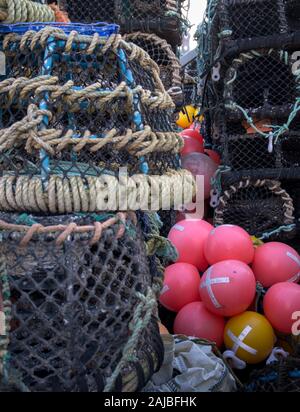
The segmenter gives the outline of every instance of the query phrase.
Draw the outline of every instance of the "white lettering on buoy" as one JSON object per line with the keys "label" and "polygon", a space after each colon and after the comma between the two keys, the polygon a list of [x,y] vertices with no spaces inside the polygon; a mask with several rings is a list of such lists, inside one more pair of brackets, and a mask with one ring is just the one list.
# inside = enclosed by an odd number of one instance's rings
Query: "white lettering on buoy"
{"label": "white lettering on buoy", "polygon": [[164,285],[161,291],[160,295],[162,295],[171,289],[169,287],[168,285]]}
{"label": "white lettering on buoy", "polygon": [[300,266],[300,262],[299,258],[290,252],[288,252],[286,253],[288,257],[292,259],[294,261]]}
{"label": "white lettering on buoy", "polygon": [[245,339],[252,330],[252,326],[247,325],[238,337],[237,337],[232,333],[230,329],[227,330],[227,334],[234,343],[232,350],[235,355],[239,348],[245,349],[244,350],[253,355],[257,355],[257,350],[244,343]]}
{"label": "white lettering on buoy", "polygon": [[183,232],[185,228],[183,226],[176,224],[175,226],[174,224],[174,229],[175,229],[182,232],[182,230]]}
{"label": "white lettering on buoy", "polygon": [[216,308],[221,308],[222,306],[218,301],[215,296],[212,289],[212,285],[215,284],[221,284],[230,283],[230,278],[228,277],[222,277],[211,279],[211,277],[212,267],[210,267],[207,272],[207,276],[205,282],[201,283],[200,289],[204,289],[202,288],[207,288],[207,291],[212,302]]}

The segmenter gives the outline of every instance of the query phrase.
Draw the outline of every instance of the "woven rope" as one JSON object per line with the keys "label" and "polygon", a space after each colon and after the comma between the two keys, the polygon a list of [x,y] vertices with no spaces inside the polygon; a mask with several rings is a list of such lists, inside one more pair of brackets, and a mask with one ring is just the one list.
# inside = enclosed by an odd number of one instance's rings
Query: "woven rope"
{"label": "woven rope", "polygon": [[139,157],[154,152],[169,152],[178,153],[183,146],[183,141],[179,134],[172,132],[153,132],[149,126],[145,126],[144,130],[134,132],[130,129],[127,130],[126,135],[119,136],[116,129],[109,130],[104,138],[90,138],[91,133],[87,130],[81,139],[73,138],[74,131],[70,130],[65,133],[61,130],[57,129],[52,129],[38,130],[38,126],[43,122],[43,116],[47,116],[50,120],[52,116],[50,111],[44,110],[40,110],[34,105],[28,106],[28,114],[20,121],[15,123],[9,128],[0,130],[0,153],[24,142],[26,150],[31,153],[33,148],[37,150],[42,149],[54,156],[69,146],[73,146],[73,150],[77,152],[81,151],[87,145],[92,153],[102,149],[105,145],[111,144],[115,150],[126,149],[129,153]]}
{"label": "woven rope", "polygon": [[[120,226],[117,232],[117,239],[123,236],[125,231],[125,226],[128,214],[119,212],[113,217],[103,222],[96,221],[93,225],[80,226],[73,222],[67,225],[44,226],[36,223],[31,226],[8,223],[0,219],[0,230],[23,233],[24,235],[20,242],[20,246],[26,246],[36,234],[54,233],[57,234],[56,243],[58,246],[64,243],[71,234],[76,233],[88,233],[92,232],[93,236],[90,242],[91,245],[96,244],[101,238],[103,231],[119,223]],[[132,216],[132,212],[128,215]]]}
{"label": "woven rope", "polygon": [[141,86],[131,89],[127,86],[125,82],[121,82],[114,90],[106,91],[101,91],[102,83],[95,83],[79,90],[73,90],[74,82],[69,81],[62,85],[59,84],[59,78],[52,76],[38,76],[31,79],[24,77],[6,79],[0,83],[0,96],[3,100],[3,107],[9,107],[14,101],[16,102],[20,99],[25,99],[31,97],[37,97],[46,92],[48,93],[48,101],[53,104],[58,104],[58,99],[60,99],[69,106],[68,110],[75,112],[81,110],[80,103],[84,100],[89,99],[100,109],[114,100],[119,97],[126,97],[128,104],[132,106],[133,94],[138,94],[143,104],[151,110],[156,109],[172,109],[174,105],[169,95],[165,92],[157,91],[155,94],[148,90],[144,90]]}
{"label": "woven rope", "polygon": [[111,207],[112,201],[117,210],[124,210],[123,200],[119,194],[125,191],[127,200],[126,211],[132,207],[136,210],[136,202],[147,202],[146,207],[151,210],[154,200],[160,210],[166,199],[170,199],[170,207],[175,208],[181,206],[184,196],[195,195],[195,181],[190,172],[183,170],[179,171],[171,171],[162,176],[136,175],[131,177],[124,183],[119,181],[117,177],[106,175],[98,177],[88,177],[84,179],[78,176],[67,178],[55,175],[49,177],[47,188],[43,187],[42,179],[38,176],[34,177],[24,176],[15,177],[6,175],[0,178],[0,211],[22,211],[50,213],[54,214],[58,213],[63,214],[77,212],[99,212]]}
{"label": "woven rope", "polygon": [[32,22],[50,22],[55,21],[55,13],[49,6],[27,0],[0,0],[0,19],[4,23]]}

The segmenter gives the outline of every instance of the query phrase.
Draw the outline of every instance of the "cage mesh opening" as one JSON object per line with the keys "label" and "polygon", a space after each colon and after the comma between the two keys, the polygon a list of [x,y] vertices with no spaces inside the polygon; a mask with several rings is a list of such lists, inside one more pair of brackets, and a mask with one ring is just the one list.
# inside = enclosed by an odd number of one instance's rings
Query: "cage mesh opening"
{"label": "cage mesh opening", "polygon": [[232,111],[232,106],[235,106],[235,111],[242,117],[241,110],[237,109],[237,105],[253,116],[270,116],[287,115],[290,111],[297,98],[297,83],[290,66],[284,59],[285,52],[278,52],[270,50],[269,52],[263,51],[257,54],[253,52],[244,55],[234,61],[232,66],[227,72],[224,89],[225,107]]}

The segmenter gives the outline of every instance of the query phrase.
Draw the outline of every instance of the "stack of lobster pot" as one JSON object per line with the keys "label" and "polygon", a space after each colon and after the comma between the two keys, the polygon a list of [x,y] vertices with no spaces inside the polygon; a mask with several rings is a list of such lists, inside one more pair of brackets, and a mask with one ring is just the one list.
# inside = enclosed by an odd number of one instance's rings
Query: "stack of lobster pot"
{"label": "stack of lobster pot", "polygon": [[183,0],[154,0],[150,2],[146,0],[86,0],[84,9],[80,0],[58,0],[59,7],[66,11],[71,21],[93,23],[97,21],[104,21],[118,24],[122,34],[126,35],[126,41],[132,42],[145,50],[158,65],[160,69],[160,75],[165,88],[172,97],[175,103],[181,106],[183,97],[181,85],[180,64],[177,55],[177,48],[181,45],[184,32],[188,26],[183,5]]}
{"label": "stack of lobster pot", "polygon": [[295,237],[300,216],[300,69],[299,61],[300,51],[300,3],[294,0],[210,0],[208,6],[204,22],[199,26],[199,69],[203,84],[202,93],[207,135],[206,142],[221,153],[222,162],[213,180],[211,204],[215,209],[214,218],[215,225],[230,223],[240,225],[253,235],[262,239],[291,239]]}
{"label": "stack of lobster pot", "polygon": [[0,311],[1,318],[0,353],[0,390],[5,391],[133,391],[140,390],[160,367],[163,359],[163,348],[157,321],[157,295],[160,291],[163,268],[158,257],[165,258],[174,252],[171,245],[159,235],[159,222],[153,209],[161,207],[169,188],[171,208],[180,201],[176,191],[182,186],[195,188],[190,173],[179,170],[177,156],[183,145],[181,137],[172,130],[170,118],[174,105],[159,77],[157,66],[142,49],[124,40],[118,32],[118,26],[106,24],[89,25],[28,23],[0,26],[0,45],[3,62],[0,80]]}

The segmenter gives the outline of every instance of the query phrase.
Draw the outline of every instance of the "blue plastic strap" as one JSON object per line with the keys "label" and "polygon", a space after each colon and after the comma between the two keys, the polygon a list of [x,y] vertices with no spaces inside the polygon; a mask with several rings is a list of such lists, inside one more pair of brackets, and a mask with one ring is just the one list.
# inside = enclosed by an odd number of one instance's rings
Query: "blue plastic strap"
{"label": "blue plastic strap", "polygon": [[119,31],[119,26],[115,24],[110,24],[102,22],[97,22],[92,24],[72,23],[63,23],[55,22],[43,23],[36,22],[32,23],[27,23],[5,24],[0,24],[0,33],[16,33],[21,35],[25,33],[30,30],[39,31],[46,27],[53,27],[62,29],[67,35],[72,31],[76,31],[82,35],[92,35],[97,32],[100,36],[107,37],[113,34],[117,34]]}

